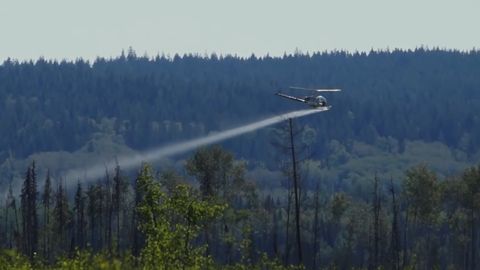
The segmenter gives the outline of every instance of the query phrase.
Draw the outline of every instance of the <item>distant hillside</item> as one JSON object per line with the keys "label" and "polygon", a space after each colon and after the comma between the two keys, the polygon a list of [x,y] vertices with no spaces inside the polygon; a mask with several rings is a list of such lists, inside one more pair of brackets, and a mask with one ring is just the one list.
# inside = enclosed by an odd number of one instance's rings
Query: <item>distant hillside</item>
{"label": "distant hillside", "polygon": [[[0,163],[10,156],[20,160],[39,152],[65,151],[73,152],[87,146],[96,134],[111,134],[119,139],[127,149],[140,150],[177,140],[190,138],[266,116],[302,107],[302,105],[277,98],[272,93],[292,85],[344,88],[343,92],[326,96],[334,108],[329,112],[300,120],[300,124],[310,126],[315,138],[309,143],[317,160],[333,155],[330,143],[334,140],[351,152],[352,141],[372,145],[386,139],[389,152],[388,142],[395,144],[401,154],[405,149],[406,141],[440,142],[454,151],[460,151],[464,160],[473,160],[480,146],[480,51],[466,52],[418,49],[414,51],[373,52],[352,54],[344,52],[318,53],[310,55],[286,55],[280,58],[262,57],[242,58],[212,55],[208,57],[192,56],[156,57],[152,59],[137,57],[133,51],[114,59],[97,59],[93,64],[80,60],[73,62],[54,62],[41,59],[31,62],[6,61],[0,67],[0,135]],[[266,130],[226,142],[226,146],[241,158],[271,163],[274,155],[269,132]]]}

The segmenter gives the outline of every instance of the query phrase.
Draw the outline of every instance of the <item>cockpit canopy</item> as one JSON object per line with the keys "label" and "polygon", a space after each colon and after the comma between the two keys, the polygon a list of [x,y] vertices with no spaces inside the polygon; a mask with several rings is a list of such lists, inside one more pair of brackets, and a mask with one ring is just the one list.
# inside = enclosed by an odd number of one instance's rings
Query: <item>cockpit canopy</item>
{"label": "cockpit canopy", "polygon": [[317,96],[315,99],[317,103],[326,105],[326,101],[327,102],[325,97],[321,96]]}
{"label": "cockpit canopy", "polygon": [[321,96],[308,96],[310,97],[305,97],[305,102],[311,106],[316,107],[322,107],[327,105],[327,101],[325,97]]}

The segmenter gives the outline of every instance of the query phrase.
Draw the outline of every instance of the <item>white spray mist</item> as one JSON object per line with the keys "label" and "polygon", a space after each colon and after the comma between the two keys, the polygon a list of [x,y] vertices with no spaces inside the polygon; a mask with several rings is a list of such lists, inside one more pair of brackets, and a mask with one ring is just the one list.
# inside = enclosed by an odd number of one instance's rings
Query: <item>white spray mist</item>
{"label": "white spray mist", "polygon": [[269,126],[280,122],[290,118],[296,118],[323,111],[322,109],[305,109],[291,112],[272,117],[223,131],[218,132],[199,138],[177,143],[141,153],[131,156],[118,157],[117,161],[112,161],[106,164],[98,164],[87,168],[71,170],[65,174],[67,181],[72,180],[82,179],[85,181],[89,181],[98,179],[104,176],[106,168],[112,168],[118,162],[119,166],[124,170],[128,170],[140,165],[143,162],[152,162],[163,158],[193,150],[199,147],[215,143]]}

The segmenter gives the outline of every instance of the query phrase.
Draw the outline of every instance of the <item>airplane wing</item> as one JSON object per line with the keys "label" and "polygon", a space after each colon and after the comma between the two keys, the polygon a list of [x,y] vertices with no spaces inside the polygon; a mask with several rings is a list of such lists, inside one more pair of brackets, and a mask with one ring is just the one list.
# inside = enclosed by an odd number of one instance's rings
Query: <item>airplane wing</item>
{"label": "airplane wing", "polygon": [[276,95],[289,99],[305,103],[306,101],[303,99],[292,96],[290,96],[279,92],[277,93],[276,94]]}
{"label": "airplane wing", "polygon": [[289,89],[298,90],[305,90],[309,91],[324,92],[338,92],[342,90],[340,89],[315,89],[299,87],[292,86],[288,88],[291,88]]}

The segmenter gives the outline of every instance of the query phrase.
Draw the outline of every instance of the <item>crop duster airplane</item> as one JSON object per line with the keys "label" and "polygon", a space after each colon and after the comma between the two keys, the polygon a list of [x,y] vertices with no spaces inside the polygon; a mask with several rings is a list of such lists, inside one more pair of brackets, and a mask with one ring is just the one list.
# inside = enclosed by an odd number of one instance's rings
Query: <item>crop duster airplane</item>
{"label": "crop duster airplane", "polygon": [[[280,91],[275,94],[277,95],[288,99],[289,99],[304,103],[315,109],[320,109],[318,110],[326,111],[330,109],[332,107],[327,104],[327,102],[326,98],[320,95],[314,95],[314,94],[307,96],[301,97],[291,96],[280,92]],[[299,87],[289,87],[290,89],[295,90],[303,90],[313,92],[338,92],[342,90],[340,89],[314,89]]]}

